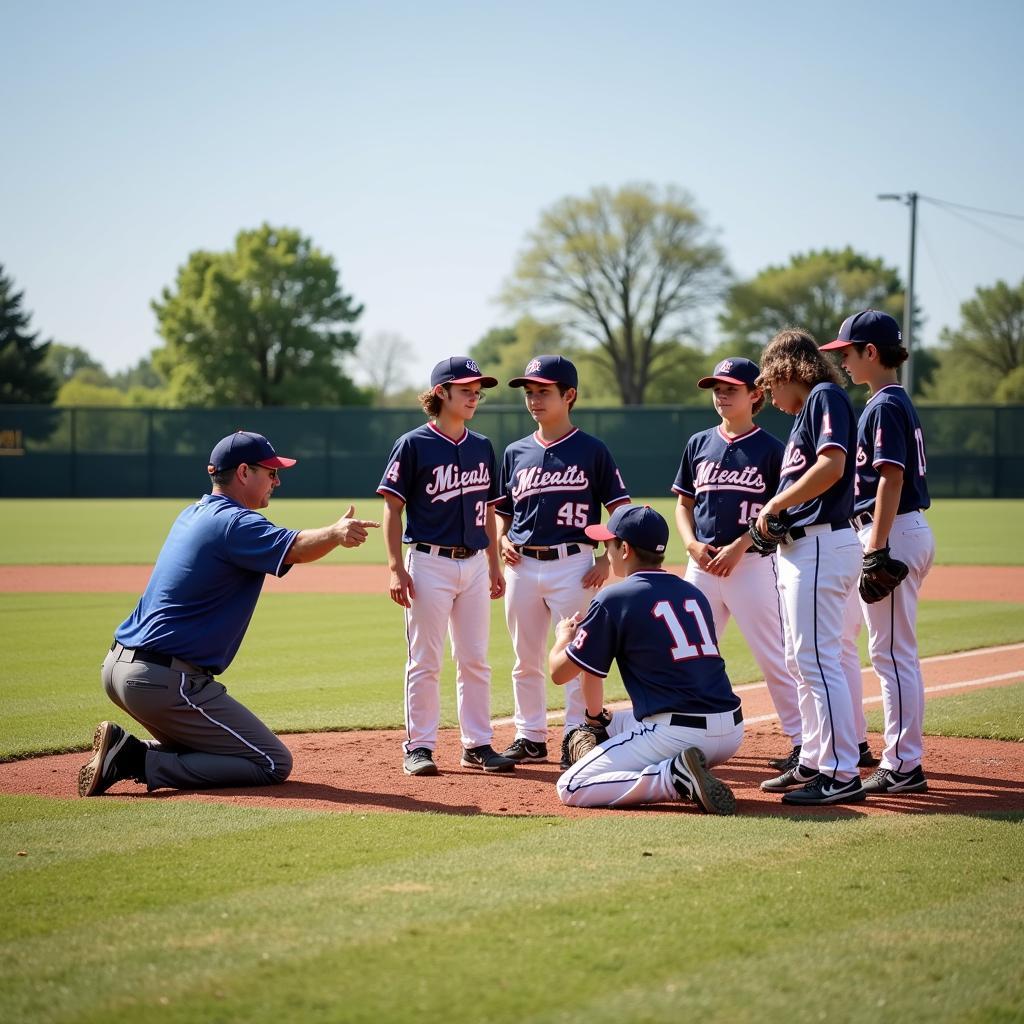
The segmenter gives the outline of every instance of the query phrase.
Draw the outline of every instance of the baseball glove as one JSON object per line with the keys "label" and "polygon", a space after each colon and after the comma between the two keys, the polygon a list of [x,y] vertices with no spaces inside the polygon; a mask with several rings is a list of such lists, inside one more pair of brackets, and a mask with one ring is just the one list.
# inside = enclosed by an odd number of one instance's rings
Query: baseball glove
{"label": "baseball glove", "polygon": [[767,536],[761,533],[757,526],[757,517],[751,517],[748,521],[748,532],[753,547],[761,557],[768,557],[775,552],[779,543],[788,530],[785,524],[776,516],[769,514],[764,517],[769,531]]}
{"label": "baseball glove", "polygon": [[601,742],[607,738],[607,734],[603,729],[599,729],[589,725],[582,725],[574,728],[567,732],[563,741],[563,762],[571,765],[576,763],[586,756]]}
{"label": "baseball glove", "polygon": [[858,583],[859,594],[865,603],[870,604],[883,600],[890,595],[908,574],[908,565],[891,557],[889,546],[864,554],[861,573]]}

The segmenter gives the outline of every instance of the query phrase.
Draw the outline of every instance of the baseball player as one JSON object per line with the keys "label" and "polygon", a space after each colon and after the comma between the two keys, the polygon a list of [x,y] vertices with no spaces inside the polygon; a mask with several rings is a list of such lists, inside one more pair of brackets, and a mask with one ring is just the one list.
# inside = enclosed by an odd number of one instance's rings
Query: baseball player
{"label": "baseball player", "polygon": [[[500,547],[507,574],[505,610],[515,654],[513,677],[516,737],[503,754],[516,761],[544,761],[547,756],[546,677],[545,652],[551,622],[585,610],[594,591],[604,582],[609,572],[607,555],[595,559],[593,546],[584,528],[600,522],[602,505],[611,510],[630,499],[610,451],[601,441],[571,425],[570,412],[577,398],[578,372],[569,360],[557,355],[541,355],[529,361],[523,376],[510,380],[509,387],[523,387],[526,408],[539,427],[536,432],[508,446],[503,455],[499,487],[500,499],[496,506]],[[584,702],[580,680],[572,679],[565,688],[565,730],[584,722]]]}
{"label": "baseball player", "polygon": [[279,470],[294,465],[296,460],[277,455],[266,436],[240,430],[217,443],[207,464],[213,491],[179,514],[162,548],[145,591],[132,614],[117,629],[100,674],[108,698],[149,730],[156,743],[142,742],[112,722],[102,722],[94,732],[93,757],[79,772],[78,787],[80,796],[98,796],[120,780],[133,779],[153,790],[160,788],[193,789],[268,785],[285,781],[293,767],[290,751],[252,712],[228,695],[225,686],[214,678],[230,666],[248,627],[266,575],[284,576],[294,564],[317,560],[338,546],[358,547],[377,523],[353,518],[354,508],[330,527],[297,531],[274,526],[262,514],[280,483]]}
{"label": "baseball player", "polygon": [[[719,651],[709,602],[694,585],[661,568],[670,531],[666,520],[652,508],[628,505],[613,511],[606,526],[587,526],[586,534],[605,543],[616,573],[626,578],[600,591],[580,623],[577,615],[559,622],[548,663],[554,682],[563,684],[581,669],[603,679],[617,661],[633,710],[605,714],[607,738],[564,772],[556,784],[560,799],[567,805],[620,807],[666,801],[694,801],[707,813],[734,814],[736,799],[728,787],[709,773],[706,766],[722,763],[738,751],[743,735],[740,701],[731,688]],[[588,702],[588,720],[599,719],[602,708]]]}
{"label": "baseball player", "polygon": [[[397,438],[377,491],[385,498],[384,535],[390,572],[389,593],[394,602],[404,608],[408,651],[405,675],[405,740],[403,746],[403,772],[411,776],[438,775],[434,760],[440,716],[440,680],[445,632],[449,634],[456,667],[457,708],[463,748],[461,766],[496,773],[514,771],[515,762],[498,754],[491,745],[490,698],[491,673],[487,658],[490,618],[488,599],[501,598],[505,587],[497,552],[493,506],[498,499],[496,459],[490,440],[467,429],[481,398],[481,389],[497,386],[497,379],[483,375],[475,362],[466,356],[453,356],[438,363],[432,371],[430,388],[418,397],[430,422]],[[403,562],[402,543],[409,545]]]}
{"label": "baseball player", "polygon": [[862,595],[859,602],[868,628],[871,663],[881,682],[884,719],[884,749],[879,769],[863,784],[867,794],[896,795],[926,791],[927,781],[922,769],[924,690],[916,637],[916,617],[919,589],[933,562],[936,543],[923,512],[931,505],[926,480],[926,456],[922,426],[910,398],[898,382],[898,368],[908,357],[896,320],[883,312],[867,309],[844,320],[836,340],[821,348],[840,353],[842,366],[854,384],[867,384],[870,398],[858,421],[854,521],[867,565],[874,555],[885,553],[906,566],[907,576],[886,596],[868,602]]}
{"label": "baseball player", "polygon": [[[760,370],[755,362],[733,356],[719,362],[712,374],[697,381],[698,388],[711,389],[714,407],[721,418],[721,425],[693,435],[686,444],[672,489],[678,497],[674,519],[689,556],[684,578],[701,590],[711,606],[716,635],[721,636],[732,614],[764,676],[784,732],[795,749],[802,742],[796,679],[787,664],[784,622],[778,590],[775,556],[761,557],[751,546],[747,522],[778,489],[784,446],[778,439],[756,426],[753,417],[764,407],[764,392],[756,383]],[[771,765],[783,767],[787,759],[783,757]]]}
{"label": "baseball player", "polygon": [[763,352],[759,382],[771,389],[773,405],[796,417],[783,458],[778,494],[767,500],[756,520],[756,530],[761,537],[785,532],[778,550],[779,588],[799,677],[798,694],[802,724],[802,742],[797,765],[760,785],[764,791],[782,793],[785,804],[816,805],[861,801],[865,796],[858,771],[858,734],[851,696],[841,661],[845,605],[860,569],[860,547],[848,521],[853,513],[854,460],[856,427],[852,404],[840,384],[838,371],[821,355],[812,337],[802,330],[786,329],[777,334]]}

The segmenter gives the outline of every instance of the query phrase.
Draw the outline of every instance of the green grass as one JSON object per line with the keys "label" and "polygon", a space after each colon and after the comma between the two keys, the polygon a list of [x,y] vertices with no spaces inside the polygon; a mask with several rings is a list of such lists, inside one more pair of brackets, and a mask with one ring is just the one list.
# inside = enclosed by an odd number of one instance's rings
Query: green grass
{"label": "green grass", "polygon": [[[271,595],[262,597],[240,654],[223,679],[233,693],[277,730],[296,731],[391,727],[401,726],[405,648],[401,610],[382,595]],[[0,759],[36,752],[81,749],[90,740],[95,721],[118,713],[107,700],[99,683],[99,668],[114,628],[130,611],[137,597],[131,594],[0,594],[0,620],[5,624],[5,683],[0,689]],[[918,628],[923,656],[1024,640],[1024,605],[928,602],[922,605]],[[497,717],[512,713],[511,671],[512,655],[500,601],[491,606],[492,713]],[[761,674],[733,623],[723,636],[722,649],[732,681],[737,685],[759,679]],[[447,658],[442,685],[442,722],[455,725],[454,670]],[[605,687],[608,700],[625,696],[617,673]],[[549,684],[549,707],[561,707],[562,690]]]}
{"label": "green grass", "polygon": [[[927,705],[925,721],[926,735],[1003,740],[1024,743],[1024,682],[988,689],[981,689],[930,701]],[[867,715],[869,731],[880,732],[882,728],[882,711],[875,707]]]}
{"label": "green grass", "polygon": [[[189,499],[6,499],[0,503],[0,564],[149,564],[155,559],[171,523]],[[1019,539],[1019,524],[1024,518],[1024,501],[947,499],[936,502],[927,515],[937,535],[937,564],[1024,565],[1024,546]],[[324,526],[345,513],[351,499],[281,499],[275,499],[267,514],[275,523],[294,528]],[[371,531],[370,540],[359,550],[333,552],[326,561],[341,564],[383,564],[386,558],[380,531]],[[379,520],[383,510],[379,497],[352,499],[360,517]],[[668,552],[670,564],[681,564],[685,551],[674,529]],[[674,498],[641,499],[654,505],[673,523]]]}
{"label": "green grass", "polygon": [[0,800],[0,998],[7,1020],[42,1022],[348,1021],[545,1022],[678,1022],[682,1017],[729,1024],[818,1021],[827,1005],[831,1022],[1018,1020],[1024,989],[1019,963],[1024,867],[1020,817],[756,818],[714,819],[687,813],[572,819],[320,814],[181,802],[55,801],[19,797]]}

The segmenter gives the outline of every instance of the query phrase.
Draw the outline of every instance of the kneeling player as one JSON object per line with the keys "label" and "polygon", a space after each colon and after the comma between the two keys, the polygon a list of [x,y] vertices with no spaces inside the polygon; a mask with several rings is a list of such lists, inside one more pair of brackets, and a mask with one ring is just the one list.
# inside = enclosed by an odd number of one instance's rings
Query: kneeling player
{"label": "kneeling player", "polygon": [[[732,689],[717,647],[709,603],[696,587],[661,568],[669,536],[668,522],[652,508],[629,505],[615,510],[606,526],[587,526],[588,537],[605,541],[614,573],[627,578],[599,592],[581,623],[574,618],[560,620],[548,663],[553,680],[561,685],[581,670],[603,678],[616,660],[633,709],[605,716],[607,737],[561,775],[556,788],[563,803],[575,806],[622,806],[691,799],[708,813],[733,814],[736,800],[730,789],[709,773],[706,766],[723,763],[739,749],[743,735],[740,701]],[[586,693],[588,722],[600,718],[599,703]]]}

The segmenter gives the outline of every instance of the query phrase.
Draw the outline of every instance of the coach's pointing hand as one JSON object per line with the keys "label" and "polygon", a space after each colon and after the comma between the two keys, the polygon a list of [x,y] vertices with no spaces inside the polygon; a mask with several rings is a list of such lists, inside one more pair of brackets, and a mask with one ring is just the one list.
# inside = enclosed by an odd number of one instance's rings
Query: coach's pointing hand
{"label": "coach's pointing hand", "polygon": [[353,518],[355,513],[355,505],[350,505],[344,517],[338,520],[334,527],[339,538],[339,544],[344,547],[351,548],[357,547],[364,543],[368,536],[367,529],[372,528],[379,528],[381,523]]}

